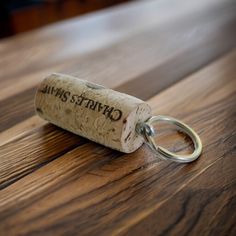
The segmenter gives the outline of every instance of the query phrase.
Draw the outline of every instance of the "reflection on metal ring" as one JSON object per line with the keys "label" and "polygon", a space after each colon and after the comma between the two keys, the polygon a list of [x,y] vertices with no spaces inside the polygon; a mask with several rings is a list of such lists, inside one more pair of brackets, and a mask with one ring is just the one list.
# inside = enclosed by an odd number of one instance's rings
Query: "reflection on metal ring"
{"label": "reflection on metal ring", "polygon": [[[197,133],[187,125],[184,123],[174,118],[168,116],[164,116],[158,115],[160,116],[154,116],[150,118],[146,121],[141,123],[136,124],[136,132],[143,136],[146,144],[150,147],[152,151],[158,155],[161,158],[166,160],[166,159],[177,162],[186,163],[191,162],[197,159],[200,155],[202,151],[202,144],[200,139]],[[166,149],[162,147],[157,145],[154,139],[155,133],[155,131],[153,127],[153,124],[158,122],[160,121],[164,121],[173,125],[177,126],[178,130],[179,130],[186,134],[191,138],[194,145],[194,149],[193,153],[186,155],[177,154],[169,151]]]}

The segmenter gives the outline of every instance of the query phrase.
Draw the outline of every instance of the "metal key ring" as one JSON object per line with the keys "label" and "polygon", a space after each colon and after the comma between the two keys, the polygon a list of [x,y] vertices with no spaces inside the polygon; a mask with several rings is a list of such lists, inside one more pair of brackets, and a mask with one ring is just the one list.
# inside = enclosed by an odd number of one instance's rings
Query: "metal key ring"
{"label": "metal key ring", "polygon": [[[161,158],[166,160],[166,159],[177,162],[186,163],[191,162],[197,159],[200,155],[202,151],[202,144],[200,139],[197,133],[187,125],[184,123],[174,118],[168,116],[164,116],[158,115],[160,116],[154,116],[150,118],[146,121],[141,123],[136,124],[136,132],[143,136],[146,144],[150,147],[152,151],[158,155]],[[178,131],[179,130],[186,134],[191,138],[194,145],[194,152],[188,155],[181,155],[171,152],[164,148],[160,146],[157,146],[154,139],[155,133],[153,126],[154,122],[155,123],[159,121],[164,121],[168,123],[173,124],[178,127]]]}

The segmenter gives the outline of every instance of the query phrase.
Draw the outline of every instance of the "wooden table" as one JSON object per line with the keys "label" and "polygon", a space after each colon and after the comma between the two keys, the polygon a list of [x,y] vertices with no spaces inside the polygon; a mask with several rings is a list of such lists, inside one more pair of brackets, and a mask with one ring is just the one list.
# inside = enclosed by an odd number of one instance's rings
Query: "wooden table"
{"label": "wooden table", "polygon": [[[4,40],[0,42],[0,188],[0,235],[6,235],[218,235],[236,235],[236,160],[236,70],[236,7],[234,1],[208,0],[186,1],[165,0],[167,1],[137,1],[54,25]],[[180,164],[159,160],[145,145],[132,154],[123,154],[104,147],[63,130],[44,121],[35,115],[33,102],[35,90],[42,78],[52,72],[61,72],[71,74],[138,97],[149,102],[155,115],[162,114],[173,116],[186,122],[199,133],[203,142],[203,153],[199,160],[190,164]],[[191,142],[180,134],[167,131],[158,138],[161,144],[173,151],[191,151],[192,147]]]}

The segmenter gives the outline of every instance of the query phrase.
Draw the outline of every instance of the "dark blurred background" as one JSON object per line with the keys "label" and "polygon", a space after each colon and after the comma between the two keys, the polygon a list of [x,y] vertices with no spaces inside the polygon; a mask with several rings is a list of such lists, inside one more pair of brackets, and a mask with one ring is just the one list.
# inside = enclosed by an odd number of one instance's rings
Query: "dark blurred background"
{"label": "dark blurred background", "polygon": [[0,0],[0,38],[6,37],[37,28],[53,22],[59,21],[65,19],[104,8],[120,3],[130,1],[128,0]]}

